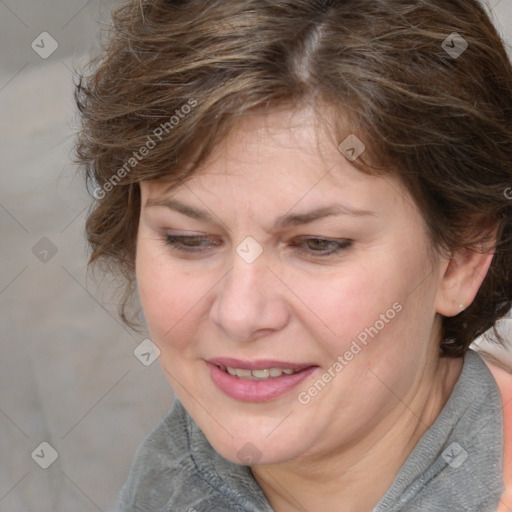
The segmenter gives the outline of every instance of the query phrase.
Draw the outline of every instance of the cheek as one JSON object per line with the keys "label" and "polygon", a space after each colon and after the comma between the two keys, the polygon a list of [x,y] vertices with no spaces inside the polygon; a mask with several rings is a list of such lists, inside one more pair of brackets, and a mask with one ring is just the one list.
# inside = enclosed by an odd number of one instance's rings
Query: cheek
{"label": "cheek", "polygon": [[184,309],[189,301],[182,295],[191,289],[184,284],[185,277],[181,274],[173,271],[171,267],[165,264],[165,257],[157,249],[142,241],[137,245],[136,266],[137,289],[148,326],[153,336],[158,339],[162,338],[163,334],[172,329],[173,327],[184,314]]}
{"label": "cheek", "polygon": [[305,279],[296,277],[294,291],[309,308],[309,328],[314,331],[315,338],[321,342],[332,359],[350,350],[373,357],[378,354],[387,361],[397,350],[402,349],[396,339],[405,340],[417,339],[421,318],[425,314],[431,294],[422,285],[412,293],[413,289],[426,277],[420,260],[408,260],[390,253],[391,257],[379,258],[364,265],[351,266],[350,271],[344,271],[320,281],[316,278]]}
{"label": "cheek", "polygon": [[317,317],[321,324],[339,339],[351,338],[364,328],[375,323],[400,297],[400,288],[397,284],[396,280],[391,278],[389,274],[385,275],[379,270],[379,266],[375,264],[375,269],[371,266],[353,266],[348,270],[343,270],[336,274],[327,276],[321,280],[316,276],[306,278],[297,276],[293,288],[295,294],[310,308],[311,316]]}
{"label": "cheek", "polygon": [[209,279],[200,278],[192,272],[181,269],[177,266],[172,266],[165,252],[148,244],[140,244],[137,249],[136,266],[137,285],[139,297],[153,342],[165,353],[171,350],[180,350],[190,344],[190,340],[199,327],[199,317],[204,315],[208,299],[208,292],[212,287]]}

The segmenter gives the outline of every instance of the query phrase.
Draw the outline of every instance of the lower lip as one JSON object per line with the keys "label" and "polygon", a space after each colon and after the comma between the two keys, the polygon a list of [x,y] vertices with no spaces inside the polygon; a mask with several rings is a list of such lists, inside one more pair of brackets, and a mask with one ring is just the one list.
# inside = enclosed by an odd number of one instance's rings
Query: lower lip
{"label": "lower lip", "polygon": [[211,378],[218,388],[226,395],[237,400],[248,402],[263,402],[272,400],[281,396],[295,387],[315,371],[317,367],[311,367],[291,375],[284,375],[260,381],[246,380],[231,375],[211,363],[207,363],[210,368]]}

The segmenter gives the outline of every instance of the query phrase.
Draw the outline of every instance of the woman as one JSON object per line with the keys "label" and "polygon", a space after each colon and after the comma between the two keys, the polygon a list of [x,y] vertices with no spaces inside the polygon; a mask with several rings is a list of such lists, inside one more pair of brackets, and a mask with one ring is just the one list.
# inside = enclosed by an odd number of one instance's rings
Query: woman
{"label": "woman", "polygon": [[289,0],[177,1],[128,1],[115,12],[112,34],[90,75],[78,83],[76,96],[83,118],[77,152],[97,200],[86,224],[94,262],[106,261],[128,279],[121,315],[129,323],[125,307],[136,286],[161,366],[178,399],[168,417],[150,434],[138,452],[119,502],[121,511],[479,511],[510,510],[512,502],[505,493],[512,453],[506,433],[511,385],[508,373],[494,366],[495,378],[469,344],[506,314],[512,304],[512,205],[506,194],[512,180],[512,70],[500,38],[476,0],[343,0],[335,1]]}

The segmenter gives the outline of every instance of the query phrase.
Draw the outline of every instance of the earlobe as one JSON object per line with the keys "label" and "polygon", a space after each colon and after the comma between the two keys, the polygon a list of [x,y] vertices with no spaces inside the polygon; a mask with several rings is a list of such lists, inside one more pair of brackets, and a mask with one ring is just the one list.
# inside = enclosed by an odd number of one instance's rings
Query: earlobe
{"label": "earlobe", "polygon": [[465,248],[456,251],[452,256],[447,265],[439,285],[436,304],[436,311],[443,316],[451,317],[459,314],[465,310],[473,301],[487,273],[492,261],[494,254],[494,246],[477,251]]}

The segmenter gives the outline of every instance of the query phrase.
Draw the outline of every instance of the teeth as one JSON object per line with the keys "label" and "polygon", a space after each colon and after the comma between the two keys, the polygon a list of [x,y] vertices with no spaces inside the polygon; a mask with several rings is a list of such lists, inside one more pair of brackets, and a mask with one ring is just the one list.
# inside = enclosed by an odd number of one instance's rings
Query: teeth
{"label": "teeth", "polygon": [[268,378],[270,375],[270,370],[266,369],[262,369],[264,370],[252,370],[252,375],[257,378],[264,379]]}
{"label": "teeth", "polygon": [[231,375],[242,379],[249,380],[266,380],[270,378],[280,377],[284,374],[289,376],[297,372],[291,369],[286,369],[274,368],[257,370],[239,369],[229,367],[223,368]]}

